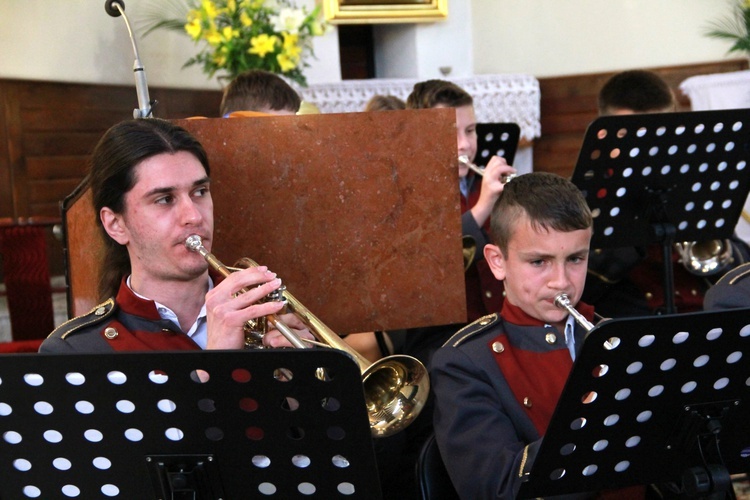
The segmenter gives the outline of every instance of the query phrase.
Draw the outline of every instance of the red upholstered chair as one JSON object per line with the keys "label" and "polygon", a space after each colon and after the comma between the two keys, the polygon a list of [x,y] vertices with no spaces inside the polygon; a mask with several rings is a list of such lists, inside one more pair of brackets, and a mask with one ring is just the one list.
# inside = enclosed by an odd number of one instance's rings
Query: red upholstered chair
{"label": "red upholstered chair", "polygon": [[27,340],[15,341],[0,343],[0,354],[23,353],[36,353],[43,339],[35,339],[31,340]]}
{"label": "red upholstered chair", "polygon": [[0,219],[0,256],[2,256],[4,279],[13,340],[44,339],[54,328],[54,320],[45,228],[59,221],[52,219],[7,219]]}

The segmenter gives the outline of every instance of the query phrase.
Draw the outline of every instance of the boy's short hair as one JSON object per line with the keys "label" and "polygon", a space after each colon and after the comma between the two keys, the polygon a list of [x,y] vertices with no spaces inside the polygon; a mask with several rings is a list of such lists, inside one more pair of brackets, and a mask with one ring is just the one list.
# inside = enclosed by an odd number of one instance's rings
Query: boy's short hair
{"label": "boy's short hair", "polygon": [[406,103],[406,109],[429,109],[440,105],[453,108],[471,105],[473,105],[473,99],[470,94],[454,83],[442,80],[433,79],[421,82],[415,84],[412,91],[408,97]]}
{"label": "boy's short hair", "polygon": [[277,75],[267,71],[259,70],[250,70],[242,73],[233,79],[225,89],[220,107],[221,116],[237,111],[287,110],[295,113],[300,109],[301,99],[297,92],[285,81]]}
{"label": "boy's short hair", "polygon": [[404,101],[398,97],[393,95],[375,95],[369,99],[365,107],[365,111],[369,112],[374,111],[401,110],[405,110],[406,106]]}
{"label": "boy's short hair", "polygon": [[674,111],[676,107],[676,100],[674,94],[666,82],[658,74],[645,70],[631,70],[616,74],[607,81],[600,91],[598,101],[600,115],[608,115],[620,110],[624,109],[639,113]]}
{"label": "boy's short hair", "polygon": [[545,172],[533,172],[515,177],[505,185],[504,189],[493,208],[491,219],[491,230],[493,243],[499,247],[504,256],[508,256],[508,245],[518,221],[525,215],[535,229],[553,230],[564,232],[587,229],[593,226],[593,218],[589,207],[581,191],[570,181],[558,175]]}

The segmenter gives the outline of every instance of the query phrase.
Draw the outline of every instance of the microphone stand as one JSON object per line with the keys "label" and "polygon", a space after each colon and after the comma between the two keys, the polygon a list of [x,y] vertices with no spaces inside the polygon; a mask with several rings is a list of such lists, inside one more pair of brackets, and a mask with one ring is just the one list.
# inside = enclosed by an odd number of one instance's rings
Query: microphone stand
{"label": "microphone stand", "polygon": [[124,11],[124,4],[123,0],[107,0],[105,3],[105,10],[110,16],[115,17],[122,16],[125,22],[131,42],[135,58],[133,69],[139,106],[132,114],[135,119],[152,117],[152,105],[156,104],[156,101],[150,101],[147,84],[145,70],[141,63],[135,39],[128,19]]}

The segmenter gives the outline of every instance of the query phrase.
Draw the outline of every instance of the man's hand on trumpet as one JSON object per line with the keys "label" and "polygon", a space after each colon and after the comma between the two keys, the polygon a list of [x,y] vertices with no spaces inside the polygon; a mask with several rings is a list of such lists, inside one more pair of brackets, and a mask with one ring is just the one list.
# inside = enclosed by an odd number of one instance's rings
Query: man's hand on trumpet
{"label": "man's hand on trumpet", "polygon": [[[248,321],[278,313],[283,309],[284,303],[280,301],[264,301],[267,295],[281,287],[281,280],[264,266],[259,266],[233,272],[206,294],[206,308],[208,327],[207,349],[242,349],[245,345],[244,325]],[[297,317],[292,314],[279,315],[280,320],[287,320],[289,325],[301,338],[313,339],[312,335]],[[263,339],[263,344],[272,347],[282,347],[292,345],[278,331],[272,329],[267,332]]]}
{"label": "man's hand on trumpet", "polygon": [[482,182],[481,191],[478,201],[471,209],[472,216],[480,227],[484,225],[491,213],[493,206],[502,192],[508,176],[516,174],[516,170],[512,166],[508,165],[504,158],[494,155],[490,160],[484,170],[483,176],[481,178]]}

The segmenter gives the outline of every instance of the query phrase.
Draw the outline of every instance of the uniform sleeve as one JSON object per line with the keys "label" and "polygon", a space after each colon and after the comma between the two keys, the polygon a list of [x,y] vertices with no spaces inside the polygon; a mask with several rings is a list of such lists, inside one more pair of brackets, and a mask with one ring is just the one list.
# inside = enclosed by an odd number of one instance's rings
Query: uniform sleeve
{"label": "uniform sleeve", "polygon": [[439,448],[450,477],[461,498],[469,499],[482,498],[515,498],[521,483],[520,473],[524,461],[538,446],[538,441],[526,450],[526,443],[522,442],[498,394],[486,372],[478,368],[466,354],[457,348],[445,347],[438,350],[433,358],[431,376],[435,397],[434,429]]}

